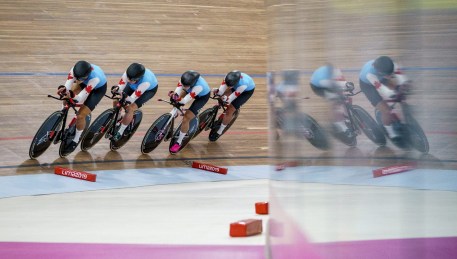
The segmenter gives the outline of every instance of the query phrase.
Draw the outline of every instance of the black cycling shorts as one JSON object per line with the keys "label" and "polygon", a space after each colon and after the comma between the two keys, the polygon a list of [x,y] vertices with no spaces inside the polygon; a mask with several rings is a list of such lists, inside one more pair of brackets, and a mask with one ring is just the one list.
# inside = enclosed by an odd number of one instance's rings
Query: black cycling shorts
{"label": "black cycling shorts", "polygon": [[[145,91],[135,102],[139,109],[145,103],[149,100],[153,98],[156,93],[158,89],[158,84],[156,87],[150,90]],[[123,92],[129,96],[132,94],[133,94],[134,90],[129,87],[131,86],[128,86],[124,88]]]}
{"label": "black cycling shorts", "polygon": [[190,111],[196,116],[201,108],[206,104],[209,99],[210,95],[210,91],[207,95],[201,96],[197,96],[189,108]]}
{"label": "black cycling shorts", "polygon": [[361,80],[359,80],[360,87],[362,91],[373,106],[377,106],[376,105],[383,100],[379,93],[373,85],[369,84],[366,83]]}
{"label": "black cycling shorts", "polygon": [[[243,92],[243,93],[236,98],[231,104],[232,105],[236,108],[234,109],[239,109],[242,105],[248,101],[253,94],[255,89],[251,89],[253,90]],[[233,89],[232,92],[234,91]]]}
{"label": "black cycling shorts", "polygon": [[[107,90],[107,84],[105,83],[104,85],[91,91],[84,103],[84,105],[88,107],[92,112],[104,96]],[[82,88],[85,88],[85,85],[81,85]]]}

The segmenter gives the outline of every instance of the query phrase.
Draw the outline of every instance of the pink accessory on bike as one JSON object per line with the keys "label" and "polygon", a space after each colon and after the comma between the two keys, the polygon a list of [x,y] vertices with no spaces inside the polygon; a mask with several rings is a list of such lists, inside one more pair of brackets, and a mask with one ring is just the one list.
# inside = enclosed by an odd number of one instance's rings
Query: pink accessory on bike
{"label": "pink accessory on bike", "polygon": [[180,145],[176,143],[170,148],[170,151],[173,153],[177,153],[179,150],[181,146],[182,145]]}

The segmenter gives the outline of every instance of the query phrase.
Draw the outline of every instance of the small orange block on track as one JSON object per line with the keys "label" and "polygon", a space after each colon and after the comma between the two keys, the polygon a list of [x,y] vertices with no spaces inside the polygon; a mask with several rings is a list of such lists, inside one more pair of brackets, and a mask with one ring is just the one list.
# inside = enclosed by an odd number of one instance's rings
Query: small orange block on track
{"label": "small orange block on track", "polygon": [[256,219],[244,219],[246,220],[242,220],[230,224],[230,236],[233,237],[243,237],[250,236],[262,233],[262,220]]}
{"label": "small orange block on track", "polygon": [[258,202],[256,203],[255,204],[255,210],[257,214],[269,214],[269,207],[268,202]]}

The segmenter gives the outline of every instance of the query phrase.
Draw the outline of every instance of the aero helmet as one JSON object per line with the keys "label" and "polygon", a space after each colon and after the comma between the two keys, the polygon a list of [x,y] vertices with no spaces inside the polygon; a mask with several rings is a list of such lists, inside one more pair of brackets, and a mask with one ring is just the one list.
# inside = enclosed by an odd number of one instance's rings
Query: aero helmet
{"label": "aero helmet", "polygon": [[73,68],[73,74],[76,79],[80,81],[83,81],[87,79],[90,74],[92,69],[91,64],[86,61],[81,60],[76,63]]}
{"label": "aero helmet", "polygon": [[127,78],[132,81],[137,81],[143,76],[145,72],[145,68],[142,64],[138,63],[133,63],[127,68],[126,75],[127,73]]}
{"label": "aero helmet", "polygon": [[230,72],[226,75],[225,80],[224,80],[227,86],[232,87],[236,85],[240,80],[241,76],[241,72],[236,70],[235,70]]}
{"label": "aero helmet", "polygon": [[181,82],[183,86],[187,86],[192,87],[196,84],[200,76],[201,75],[197,72],[192,70],[189,70],[182,74],[181,78]]}
{"label": "aero helmet", "polygon": [[391,58],[390,58],[386,56],[380,56],[374,61],[373,65],[374,67],[377,71],[379,73],[382,75],[391,75],[394,71],[394,64]]}

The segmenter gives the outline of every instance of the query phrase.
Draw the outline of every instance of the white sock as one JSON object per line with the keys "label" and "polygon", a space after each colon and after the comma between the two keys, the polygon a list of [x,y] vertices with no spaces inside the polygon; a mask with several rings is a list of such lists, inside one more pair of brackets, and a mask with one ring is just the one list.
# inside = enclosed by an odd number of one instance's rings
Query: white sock
{"label": "white sock", "polygon": [[346,123],[343,121],[336,121],[338,122],[334,122],[335,127],[337,128],[337,132],[344,132],[348,129]]}
{"label": "white sock", "polygon": [[220,136],[227,125],[221,124],[220,127],[217,132]]}
{"label": "white sock", "polygon": [[120,135],[121,133],[121,136],[128,125],[121,124],[121,125],[118,131]]}
{"label": "white sock", "polygon": [[186,133],[180,131],[180,132],[177,142],[180,146],[182,142],[182,141],[184,138],[186,134]]}
{"label": "white sock", "polygon": [[392,125],[384,125],[385,128],[390,139],[391,138],[398,137],[398,135],[396,131],[394,130]]}
{"label": "white sock", "polygon": [[81,135],[83,131],[84,130],[80,130],[76,129],[75,135],[73,141],[77,143],[79,142]]}

